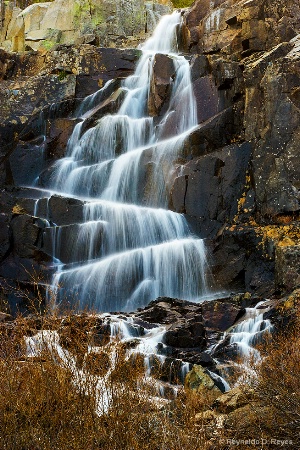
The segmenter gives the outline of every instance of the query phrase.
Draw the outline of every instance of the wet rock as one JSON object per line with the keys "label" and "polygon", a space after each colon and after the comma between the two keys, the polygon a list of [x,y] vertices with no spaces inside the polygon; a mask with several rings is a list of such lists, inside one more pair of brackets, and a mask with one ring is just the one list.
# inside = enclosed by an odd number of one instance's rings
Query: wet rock
{"label": "wet rock", "polygon": [[104,115],[109,114],[115,114],[118,110],[121,104],[125,97],[125,92],[120,88],[111,94],[111,96],[104,100],[99,104],[87,111],[82,116],[85,120],[83,126],[81,130],[82,134],[92,127],[97,126],[98,122]]}
{"label": "wet rock", "polygon": [[236,361],[240,354],[237,343],[230,344],[230,338],[228,338],[221,342],[216,348],[213,352],[213,357],[219,360],[228,362],[232,361]]}
{"label": "wet rock", "polygon": [[21,143],[17,145],[13,153],[10,158],[10,166],[13,178],[14,183],[16,186],[21,185],[33,185],[39,174],[43,168],[44,164],[44,136],[40,136],[34,140],[28,143]]}
{"label": "wet rock", "polygon": [[[23,56],[16,55],[13,71],[10,78],[1,84],[0,95],[2,106],[0,114],[0,141],[2,154],[7,147],[8,151],[12,142],[18,142],[19,136],[23,141],[21,155],[13,158],[14,167],[19,165],[24,153],[30,154],[24,142],[44,135],[47,130],[42,127],[42,119],[67,117],[75,106],[74,100],[76,96],[81,97],[93,93],[102,87],[105,82],[114,78],[128,76],[134,69],[135,63],[140,54],[138,50],[125,50],[105,48],[100,49],[87,45],[83,45],[78,47],[62,46],[54,51],[48,53],[43,57],[38,53],[28,53]],[[3,65],[8,65],[12,55],[5,53],[3,57]],[[67,136],[63,135],[62,143],[64,147]],[[57,133],[54,129],[50,131],[56,138]],[[93,80],[97,82],[91,84],[86,80]],[[54,103],[56,104],[55,111],[51,109]],[[84,83],[84,93],[81,87]],[[18,176],[16,169],[13,173]],[[40,114],[43,109],[43,118]],[[116,86],[113,82],[111,87]],[[36,154],[33,159],[40,155]],[[67,122],[63,128],[66,129]]]}
{"label": "wet rock", "polygon": [[84,202],[80,200],[76,199],[63,197],[58,195],[54,195],[49,199],[48,204],[48,217],[51,221],[57,225],[64,225],[77,223],[81,223],[83,220],[83,206]]}
{"label": "wet rock", "polygon": [[[84,232],[79,224],[74,224],[57,227],[46,227],[43,231],[42,243],[41,248],[45,253],[58,259],[63,263],[68,264],[66,263],[85,261],[94,258],[99,257],[101,253],[100,251],[103,237],[104,226],[100,223],[96,230],[93,249],[91,250],[89,245],[84,246],[85,242],[82,238]],[[78,251],[73,242],[78,242],[81,238],[82,244]]]}
{"label": "wet rock", "polygon": [[[81,74],[76,77],[76,98],[80,99],[84,99],[85,97],[93,94],[103,87],[104,83],[100,77],[99,79],[99,74],[89,75]],[[109,96],[113,94],[120,86],[121,82],[121,78],[112,79],[108,86],[107,85],[105,89],[105,93]],[[101,100],[105,100],[107,97],[101,96]],[[119,74],[120,77],[123,74]]]}
{"label": "wet rock", "polygon": [[18,215],[12,219],[11,223],[12,233],[13,246],[14,250],[19,257],[24,258],[28,258],[33,257],[36,250],[40,231],[33,218],[27,215]]}
{"label": "wet rock", "polygon": [[174,77],[175,73],[175,68],[173,59],[169,56],[157,53],[154,58],[153,70],[148,101],[148,112],[150,116],[158,116],[160,113],[163,106],[165,111],[167,109],[170,98],[172,78]]}
{"label": "wet rock", "polygon": [[166,358],[164,362],[161,365],[160,373],[159,378],[160,379],[169,383],[174,384],[181,384],[184,382],[183,375],[181,371],[182,365],[182,361],[177,359],[171,358]]}

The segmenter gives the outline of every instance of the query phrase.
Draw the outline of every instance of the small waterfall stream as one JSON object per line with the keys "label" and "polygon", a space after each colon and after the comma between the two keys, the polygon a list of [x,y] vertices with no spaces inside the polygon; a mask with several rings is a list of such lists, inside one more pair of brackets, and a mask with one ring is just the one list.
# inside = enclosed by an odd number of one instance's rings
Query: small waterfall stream
{"label": "small waterfall stream", "polygon": [[[268,300],[259,302],[253,307],[245,308],[245,313],[238,323],[225,332],[217,344],[214,345],[206,351],[213,356],[218,350],[224,346],[234,349],[236,346],[236,353],[241,359],[241,363],[233,363],[233,367],[240,367],[245,374],[255,375],[251,366],[252,357],[255,361],[259,361],[261,357],[259,350],[254,347],[263,342],[265,333],[272,332],[273,327],[269,319],[265,319],[263,314],[270,310],[270,307]],[[226,390],[230,390],[230,387],[226,381],[227,375],[227,367],[219,363],[218,359],[215,359],[216,363],[219,364],[219,369],[221,373],[223,373],[224,378],[222,378]],[[241,380],[244,380],[244,374],[236,382],[237,386]],[[213,379],[215,374],[211,374]]]}
{"label": "small waterfall stream", "polygon": [[[142,47],[142,55],[133,74],[123,81],[117,91],[123,100],[116,114],[108,114],[98,120],[91,129],[86,127],[86,122],[102,102],[107,90],[112,90],[113,81],[108,82],[101,90],[85,99],[77,110],[77,124],[69,141],[66,156],[54,164],[47,189],[62,196],[83,199],[84,222],[72,228],[71,236],[64,243],[61,235],[62,227],[54,227],[53,237],[54,261],[59,260],[61,247],[67,245],[68,260],[58,264],[52,287],[59,301],[67,297],[80,308],[91,307],[98,311],[127,311],[146,306],[152,300],[160,296],[165,296],[197,301],[207,294],[207,264],[203,241],[192,234],[183,215],[168,210],[168,198],[169,180],[185,139],[197,124],[196,106],[191,83],[189,62],[182,56],[178,54],[177,33],[181,20],[180,11],[162,18],[153,35]],[[148,114],[148,101],[156,53],[162,53],[170,57],[174,66],[174,76],[170,81],[171,91],[168,109],[158,120]],[[172,118],[172,132],[170,136],[170,122]]]}
{"label": "small waterfall stream", "polygon": [[246,308],[246,311],[242,321],[235,326],[231,331],[230,344],[236,344],[238,348],[239,353],[244,357],[248,357],[252,354],[259,358],[259,352],[252,347],[261,342],[262,336],[265,332],[272,330],[272,326],[269,319],[264,319],[264,313],[269,307],[263,308],[264,302],[259,302],[255,307],[251,308]]}

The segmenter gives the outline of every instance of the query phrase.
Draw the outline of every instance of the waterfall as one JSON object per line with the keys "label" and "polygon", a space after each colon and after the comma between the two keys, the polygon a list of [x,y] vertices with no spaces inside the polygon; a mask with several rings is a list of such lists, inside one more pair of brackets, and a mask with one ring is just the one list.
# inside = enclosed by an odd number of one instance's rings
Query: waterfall
{"label": "waterfall", "polygon": [[[160,296],[172,297],[198,301],[207,294],[207,265],[204,243],[191,232],[184,215],[168,210],[168,194],[170,187],[170,179],[186,138],[197,124],[196,105],[192,89],[189,62],[178,53],[177,36],[181,21],[180,11],[162,18],[153,35],[142,47],[142,55],[133,74],[118,85],[122,100],[117,113],[104,115],[90,128],[84,126],[105,97],[105,92],[110,92],[117,83],[110,81],[101,90],[85,99],[75,112],[76,119],[79,120],[68,143],[66,156],[54,164],[47,188],[59,195],[82,199],[84,222],[70,228],[69,235],[58,230],[53,235],[57,242],[51,246],[55,250],[54,261],[61,260],[53,279],[52,288],[57,295],[57,302],[67,298],[80,308],[91,307],[99,311],[127,311],[146,306],[152,300]],[[148,112],[148,102],[155,57],[158,52],[169,56],[174,66],[174,76],[170,83],[170,99],[165,112],[155,119]],[[67,247],[67,260],[62,260],[62,247]],[[170,122],[172,118],[172,130],[170,134]]]}
{"label": "waterfall", "polygon": [[260,357],[259,352],[252,347],[254,346],[262,341],[262,337],[265,332],[273,330],[269,319],[264,319],[264,314],[268,307],[264,308],[263,306],[264,302],[259,302],[254,308],[246,308],[246,311],[242,321],[235,326],[231,331],[230,340],[230,344],[236,344],[239,352],[243,357],[248,357],[253,353],[257,360]]}

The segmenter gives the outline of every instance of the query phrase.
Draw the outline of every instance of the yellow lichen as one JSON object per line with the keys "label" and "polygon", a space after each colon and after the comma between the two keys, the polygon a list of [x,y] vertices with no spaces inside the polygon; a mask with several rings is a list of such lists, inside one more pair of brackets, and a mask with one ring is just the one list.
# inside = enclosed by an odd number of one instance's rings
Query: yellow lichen
{"label": "yellow lichen", "polygon": [[19,206],[21,205],[16,204],[12,209],[12,213],[15,214],[24,214],[26,212],[23,207]]}

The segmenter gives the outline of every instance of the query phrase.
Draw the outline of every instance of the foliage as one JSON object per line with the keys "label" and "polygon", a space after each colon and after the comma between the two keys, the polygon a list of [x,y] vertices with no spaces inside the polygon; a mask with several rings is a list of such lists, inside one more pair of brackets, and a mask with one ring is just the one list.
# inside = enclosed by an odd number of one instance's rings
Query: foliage
{"label": "foliage", "polygon": [[[36,315],[25,319],[21,317],[9,324],[2,324],[0,330],[0,448],[7,450],[23,449],[28,450],[59,450],[66,449],[79,450],[149,449],[153,450],[182,449],[205,449],[204,436],[195,427],[193,419],[196,410],[192,401],[182,397],[171,403],[154,398],[154,386],[144,374],[143,358],[138,359],[131,365],[126,358],[124,346],[120,344],[113,349],[115,362],[114,368],[102,384],[100,393],[95,374],[102,374],[99,370],[99,359],[87,358],[87,349],[93,344],[95,337],[91,330],[96,329],[96,317],[84,314],[78,315],[62,316]],[[59,331],[60,343],[76,365],[66,362],[55,348],[48,345],[46,330]],[[33,356],[27,356],[24,336],[30,337],[36,335],[38,329],[45,330],[42,334],[42,350]],[[110,407],[99,412],[99,394],[107,394]],[[103,349],[102,354],[110,350],[107,345]],[[108,368],[108,360],[104,358],[104,366]]]}
{"label": "foliage", "polygon": [[256,389],[264,405],[270,409],[270,414],[272,418],[269,433],[269,438],[286,439],[294,443],[288,448],[300,448],[300,380],[299,376],[300,358],[300,320],[297,319],[293,326],[279,335],[265,347],[263,354],[264,358],[262,363],[258,368],[258,381]]}
{"label": "foliage", "polygon": [[53,41],[47,40],[43,40],[41,44],[41,46],[45,48],[45,50],[50,50],[55,44],[55,42]]}
{"label": "foliage", "polygon": [[[295,450],[300,448],[300,317],[294,308],[295,315],[288,328],[272,337],[267,338],[260,350],[262,357],[260,361],[249,360],[244,376],[239,376],[238,384],[248,401],[233,407],[230,403],[227,411],[219,410],[214,396],[209,392],[180,391],[176,399],[169,401],[157,397],[156,382],[145,375],[143,355],[127,358],[127,345],[123,342],[110,342],[109,335],[103,335],[102,320],[95,314],[82,312],[76,315],[73,311],[60,311],[58,307],[45,310],[43,292],[37,287],[34,300],[29,292],[26,299],[33,312],[28,318],[19,317],[12,322],[0,323],[0,448],[4,450],[83,450],[141,450],[188,450],[228,449],[227,441],[234,440],[234,448],[243,450],[247,439],[262,442],[288,442],[288,445],[278,444]],[[40,336],[38,350],[30,354],[30,342]],[[256,443],[246,448],[258,448]],[[266,444],[264,448],[274,448]],[[233,385],[234,376],[229,382]],[[50,297],[49,304],[54,304]]]}
{"label": "foliage", "polygon": [[172,5],[173,3],[174,8],[185,8],[189,7],[193,4],[195,0],[172,0]]}
{"label": "foliage", "polygon": [[[250,377],[249,375],[249,366],[244,381],[240,387],[247,389],[249,381],[254,389],[255,394],[252,402],[243,408],[237,410],[233,417],[227,437],[236,441],[256,439],[260,442],[269,443],[263,448],[272,448],[278,446],[295,450],[300,448],[300,380],[299,376],[300,358],[300,321],[298,317],[294,323],[283,331],[270,338],[260,349],[262,360],[250,363]],[[245,449],[244,444],[234,446],[238,449]],[[248,448],[257,448],[256,444]],[[272,443],[277,442],[272,447]]]}

